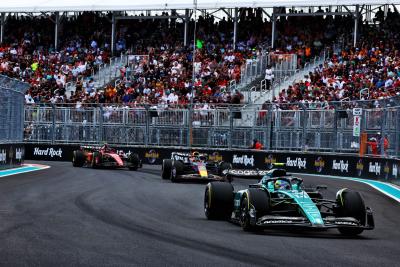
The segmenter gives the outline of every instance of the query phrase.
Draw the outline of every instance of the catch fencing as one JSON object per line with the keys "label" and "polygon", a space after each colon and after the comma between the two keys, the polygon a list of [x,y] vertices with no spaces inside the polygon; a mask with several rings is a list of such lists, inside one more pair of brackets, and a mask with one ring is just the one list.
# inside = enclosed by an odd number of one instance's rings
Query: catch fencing
{"label": "catch fencing", "polygon": [[24,106],[25,100],[24,95],[29,86],[28,84],[19,81],[5,76],[0,75],[0,143],[11,143],[20,142],[23,140],[24,120]]}
{"label": "catch fencing", "polygon": [[400,102],[392,100],[377,107],[375,102],[342,102],[312,105],[297,104],[285,105],[266,104],[244,109],[240,106],[229,105],[212,107],[198,106],[179,108],[161,108],[146,106],[138,107],[84,106],[30,105],[25,107],[25,142],[60,143],[106,143],[118,145],[173,146],[190,147],[227,148],[249,148],[255,138],[269,150],[310,151],[341,152],[358,153],[360,137],[353,136],[354,117],[352,107],[362,107],[361,124],[361,132],[367,133],[369,138],[374,137],[381,141],[380,136],[387,136],[390,145],[387,151],[383,151],[383,141],[379,143],[382,153],[394,156],[400,156]]}

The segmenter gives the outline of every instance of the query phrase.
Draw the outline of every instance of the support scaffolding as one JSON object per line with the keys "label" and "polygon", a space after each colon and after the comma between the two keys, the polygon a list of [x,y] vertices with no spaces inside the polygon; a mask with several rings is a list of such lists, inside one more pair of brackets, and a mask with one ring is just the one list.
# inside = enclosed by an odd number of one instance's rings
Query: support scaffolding
{"label": "support scaffolding", "polygon": [[54,43],[54,47],[57,52],[58,48],[58,44],[59,32],[60,19],[59,12],[55,12],[55,18],[54,22],[55,26],[55,34]]}

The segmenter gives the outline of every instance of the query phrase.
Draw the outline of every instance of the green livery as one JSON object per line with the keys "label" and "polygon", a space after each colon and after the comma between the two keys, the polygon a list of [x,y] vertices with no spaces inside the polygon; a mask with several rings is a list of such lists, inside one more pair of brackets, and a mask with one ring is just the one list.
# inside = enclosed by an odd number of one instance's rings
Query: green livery
{"label": "green livery", "polygon": [[240,190],[235,192],[231,184],[214,182],[208,184],[205,191],[204,206],[206,217],[210,219],[227,219],[239,224],[246,231],[279,226],[291,226],[315,228],[321,229],[336,228],[344,235],[358,235],[364,230],[370,230],[374,228],[372,210],[364,205],[364,201],[359,193],[346,189],[339,190],[335,200],[324,199],[319,190],[324,187],[320,186],[313,188],[304,188],[302,178],[289,176],[284,169],[272,169],[256,184],[250,185],[248,189]]}

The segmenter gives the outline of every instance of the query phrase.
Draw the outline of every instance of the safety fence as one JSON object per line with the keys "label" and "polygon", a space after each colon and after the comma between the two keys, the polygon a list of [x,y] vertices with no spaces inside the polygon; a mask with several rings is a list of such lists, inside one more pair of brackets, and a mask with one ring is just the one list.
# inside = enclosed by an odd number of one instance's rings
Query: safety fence
{"label": "safety fence", "polygon": [[24,104],[25,100],[24,96],[25,92],[29,87],[29,85],[25,83],[19,81],[5,76],[0,75],[0,143],[7,143],[20,142],[23,140],[24,118]]}
{"label": "safety fence", "polygon": [[[298,104],[284,105],[266,104],[244,109],[240,106],[229,105],[212,107],[198,106],[179,108],[160,108],[148,106],[137,107],[107,106],[82,106],[78,107],[50,105],[25,106],[25,141],[30,142],[63,143],[98,143],[107,142],[111,144],[126,145],[167,146],[227,148],[249,148],[255,138],[268,150],[313,151],[342,152],[358,153],[361,138],[354,131],[355,125],[353,111],[353,107],[363,107],[357,120],[360,133],[366,132],[369,138],[376,138],[379,153],[400,156],[400,111],[398,101],[383,103],[380,108],[375,108],[372,101],[363,103],[345,102],[329,103],[329,105],[311,105]],[[390,146],[384,150],[383,142],[385,135]]]}

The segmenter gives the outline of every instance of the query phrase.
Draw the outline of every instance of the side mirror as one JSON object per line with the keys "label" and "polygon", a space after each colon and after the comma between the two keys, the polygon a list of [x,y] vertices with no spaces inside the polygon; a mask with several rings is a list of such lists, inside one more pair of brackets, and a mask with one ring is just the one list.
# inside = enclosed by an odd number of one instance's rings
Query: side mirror
{"label": "side mirror", "polygon": [[327,188],[327,186],[325,185],[317,185],[316,188],[318,190],[326,190]]}

